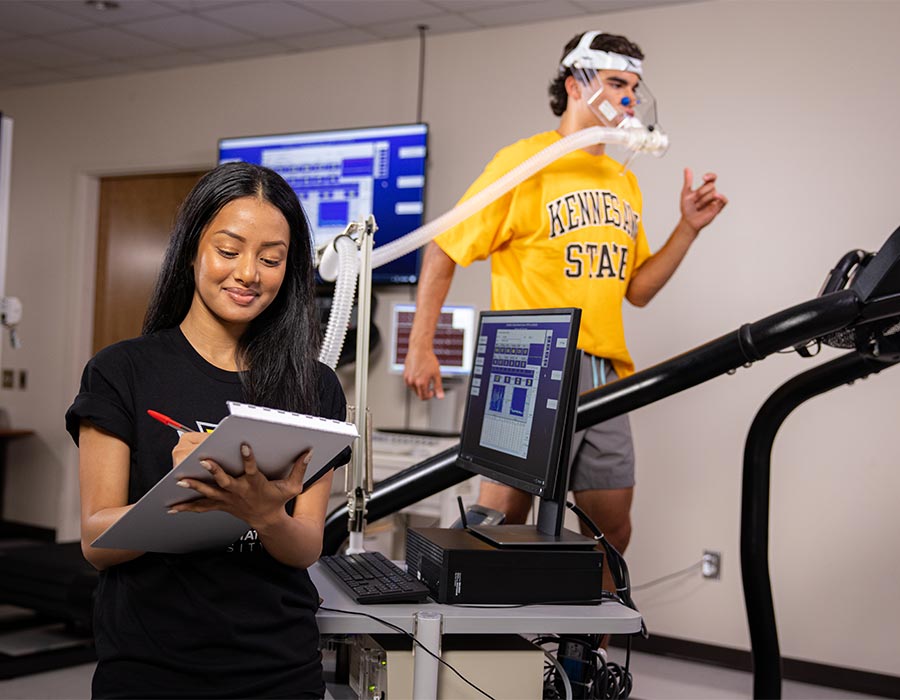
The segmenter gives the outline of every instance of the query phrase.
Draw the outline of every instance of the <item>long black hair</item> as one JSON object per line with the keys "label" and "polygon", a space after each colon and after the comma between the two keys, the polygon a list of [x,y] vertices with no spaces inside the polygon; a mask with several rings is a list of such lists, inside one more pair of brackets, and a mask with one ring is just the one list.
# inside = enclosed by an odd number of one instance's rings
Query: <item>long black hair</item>
{"label": "long black hair", "polygon": [[190,309],[195,289],[193,266],[202,232],[225,204],[242,197],[260,197],[278,209],[289,224],[290,234],[284,281],[275,299],[261,314],[251,321],[238,343],[237,358],[244,369],[240,374],[247,402],[298,412],[315,413],[318,408],[318,364],[319,326],[315,303],[312,244],[309,224],[295,193],[281,176],[270,169],[242,162],[221,164],[204,175],[188,195],[180,207],[141,332],[145,334],[179,326]]}

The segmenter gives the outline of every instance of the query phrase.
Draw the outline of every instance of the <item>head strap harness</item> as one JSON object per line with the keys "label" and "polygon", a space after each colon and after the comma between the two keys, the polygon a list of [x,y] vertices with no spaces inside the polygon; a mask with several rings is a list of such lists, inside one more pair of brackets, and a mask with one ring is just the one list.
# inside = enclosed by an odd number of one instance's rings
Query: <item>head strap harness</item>
{"label": "head strap harness", "polygon": [[632,72],[638,75],[642,75],[642,63],[640,59],[618,53],[599,50],[589,48],[593,39],[602,33],[597,31],[591,31],[585,33],[576,47],[563,58],[560,67],[560,72],[564,73],[567,69],[574,68],[593,70],[616,70]]}

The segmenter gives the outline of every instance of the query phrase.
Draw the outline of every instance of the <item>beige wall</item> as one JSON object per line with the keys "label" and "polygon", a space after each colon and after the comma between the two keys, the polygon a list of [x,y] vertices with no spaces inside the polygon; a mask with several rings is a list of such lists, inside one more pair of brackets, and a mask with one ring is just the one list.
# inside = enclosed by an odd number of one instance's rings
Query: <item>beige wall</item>
{"label": "beige wall", "polygon": [[[831,265],[850,248],[876,249],[897,225],[896,166],[900,145],[893,123],[900,108],[900,52],[893,31],[900,23],[900,2],[776,2],[749,0],[703,3],[607,15],[588,23],[569,20],[429,38],[424,117],[432,126],[427,215],[433,218],[450,207],[494,151],[514,139],[555,126],[544,93],[563,42],[586,26],[627,33],[648,53],[646,80],[660,101],[662,123],[672,137],[671,151],[661,161],[645,156],[635,166],[645,191],[645,222],[654,248],[662,244],[676,217],[682,166],[718,171],[731,203],[715,227],[705,232],[665,292],[645,310],[626,309],[627,330],[637,363],[645,367],[815,294]],[[16,118],[7,289],[24,302],[23,349],[3,351],[3,366],[29,370],[29,389],[0,393],[15,425],[36,428],[39,437],[10,447],[6,517],[58,528],[62,538],[77,537],[76,453],[61,423],[89,353],[97,176],[188,169],[213,165],[217,137],[410,121],[415,118],[418,45],[412,40],[0,93],[0,109]],[[900,520],[894,501],[900,489],[893,432],[900,372],[889,373],[809,402],[788,419],[774,448],[772,489],[772,576],[784,655],[900,675],[893,634],[900,626],[900,561],[893,542]],[[652,632],[747,649],[738,549],[742,449],[748,426],[760,404],[784,379],[837,354],[826,349],[812,362],[786,353],[640,410],[633,415],[639,458],[634,540],[628,557],[635,584],[699,561],[704,548],[723,551],[723,579],[709,583],[697,575],[635,595]],[[384,352],[373,367],[371,395],[377,424],[396,425],[404,421],[404,394],[398,378],[386,374]],[[478,264],[456,276],[450,300],[486,305],[488,267]],[[408,289],[382,294],[379,318],[384,332],[390,301],[408,299]],[[428,421],[422,406],[411,404],[412,424]]]}

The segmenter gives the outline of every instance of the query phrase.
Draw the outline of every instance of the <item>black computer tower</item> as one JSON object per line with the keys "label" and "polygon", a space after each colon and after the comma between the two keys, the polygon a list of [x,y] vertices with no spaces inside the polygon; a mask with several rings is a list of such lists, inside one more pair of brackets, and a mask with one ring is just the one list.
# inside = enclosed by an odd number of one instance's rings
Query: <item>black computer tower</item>
{"label": "black computer tower", "polygon": [[602,591],[603,552],[595,549],[521,548],[497,548],[463,529],[409,528],[407,535],[406,557],[407,569],[428,586],[434,599],[441,603],[522,604],[530,603],[580,603],[599,602]]}

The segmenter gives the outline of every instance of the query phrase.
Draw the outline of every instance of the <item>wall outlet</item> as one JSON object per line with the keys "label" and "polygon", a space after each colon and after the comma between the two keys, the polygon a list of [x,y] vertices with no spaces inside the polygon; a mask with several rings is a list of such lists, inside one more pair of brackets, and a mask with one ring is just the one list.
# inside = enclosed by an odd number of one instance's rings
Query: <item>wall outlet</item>
{"label": "wall outlet", "polygon": [[701,571],[702,577],[710,579],[720,579],[721,573],[721,553],[709,550],[703,552]]}

